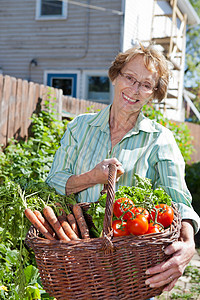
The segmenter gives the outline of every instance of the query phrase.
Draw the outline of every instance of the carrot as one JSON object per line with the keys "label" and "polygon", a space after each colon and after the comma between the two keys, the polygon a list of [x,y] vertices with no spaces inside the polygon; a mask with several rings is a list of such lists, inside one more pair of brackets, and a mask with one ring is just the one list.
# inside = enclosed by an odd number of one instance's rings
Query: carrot
{"label": "carrot", "polygon": [[74,204],[76,205],[73,205],[73,211],[74,215],[79,227],[81,234],[82,238],[85,239],[90,237],[89,234],[89,230],[84,217],[82,209],[78,204]]}
{"label": "carrot", "polygon": [[44,226],[53,237],[55,233],[54,232],[50,225],[47,221],[43,216],[40,211],[36,210],[35,209],[34,213],[38,219]]}
{"label": "carrot", "polygon": [[43,208],[43,212],[46,219],[52,227],[59,238],[60,240],[69,241],[71,241],[65,233],[54,212],[52,208],[50,206],[46,206]]}
{"label": "carrot", "polygon": [[79,240],[79,238],[76,234],[72,229],[68,222],[67,223],[67,219],[66,216],[61,216],[63,215],[59,216],[58,215],[58,219],[65,233],[66,233],[70,240]]}
{"label": "carrot", "polygon": [[77,236],[78,238],[79,236],[79,232],[77,224],[73,214],[70,212],[69,208],[66,207],[66,211],[63,209],[61,204],[57,202],[57,203],[54,204],[58,207],[59,207],[60,212],[61,210],[61,215],[64,215],[67,219],[68,222],[73,230]]}
{"label": "carrot", "polygon": [[40,233],[44,235],[47,239],[51,240],[55,240],[55,239],[48,231],[38,219],[31,209],[30,208],[26,208],[25,210],[25,214],[26,216],[29,220],[34,226],[34,227],[40,231]]}
{"label": "carrot", "polygon": [[78,237],[79,237],[79,232],[76,220],[73,214],[72,213],[68,213],[70,214],[67,214],[66,219],[67,217],[67,220],[69,223],[71,227]]}

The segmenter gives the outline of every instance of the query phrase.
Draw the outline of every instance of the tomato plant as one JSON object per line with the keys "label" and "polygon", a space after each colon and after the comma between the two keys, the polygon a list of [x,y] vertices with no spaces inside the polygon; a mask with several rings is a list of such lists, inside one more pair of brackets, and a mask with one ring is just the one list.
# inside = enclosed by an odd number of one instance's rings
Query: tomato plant
{"label": "tomato plant", "polygon": [[144,215],[140,214],[139,214],[134,218],[130,218],[127,220],[127,224],[128,230],[131,234],[136,235],[140,235],[145,234],[148,230],[148,223],[147,219]]}
{"label": "tomato plant", "polygon": [[130,212],[134,209],[134,204],[132,200],[128,198],[124,197],[118,199],[114,202],[113,211],[114,215],[118,218],[122,217],[123,220],[127,220],[129,218],[133,216],[134,215]]}
{"label": "tomato plant", "polygon": [[[155,206],[155,209],[152,210],[150,216],[150,218],[154,221],[156,221],[164,226],[164,228],[166,228],[170,226],[173,220],[174,216],[174,212],[172,208],[172,207],[169,206],[165,204],[160,204]],[[156,211],[157,213],[157,220],[155,220],[156,218]]]}
{"label": "tomato plant", "polygon": [[130,234],[127,227],[127,222],[120,220],[116,220],[112,222],[113,233],[114,237],[126,236]]}

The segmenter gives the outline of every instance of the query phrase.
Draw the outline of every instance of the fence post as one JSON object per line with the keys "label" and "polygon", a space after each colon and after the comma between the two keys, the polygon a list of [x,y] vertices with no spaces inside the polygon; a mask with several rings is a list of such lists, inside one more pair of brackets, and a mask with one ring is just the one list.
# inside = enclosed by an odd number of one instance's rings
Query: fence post
{"label": "fence post", "polygon": [[0,142],[5,145],[7,143],[8,133],[8,116],[9,106],[9,102],[11,91],[11,79],[9,76],[5,76],[3,81],[2,92],[1,109],[0,124],[1,128],[0,135]]}

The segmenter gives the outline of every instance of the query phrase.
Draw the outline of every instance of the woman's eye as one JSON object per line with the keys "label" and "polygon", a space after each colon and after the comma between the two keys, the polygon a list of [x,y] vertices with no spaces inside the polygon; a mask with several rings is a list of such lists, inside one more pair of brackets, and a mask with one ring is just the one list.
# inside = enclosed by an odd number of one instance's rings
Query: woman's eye
{"label": "woman's eye", "polygon": [[127,75],[126,78],[127,80],[132,81],[134,79],[132,77]]}
{"label": "woman's eye", "polygon": [[152,88],[151,84],[147,83],[144,83],[143,85],[145,88],[150,90]]}

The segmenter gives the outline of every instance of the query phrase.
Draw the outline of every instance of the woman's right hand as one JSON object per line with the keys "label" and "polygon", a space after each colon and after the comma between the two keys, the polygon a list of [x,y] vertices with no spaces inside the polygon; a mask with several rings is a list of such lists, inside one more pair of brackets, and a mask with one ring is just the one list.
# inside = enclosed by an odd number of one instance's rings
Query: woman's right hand
{"label": "woman's right hand", "polygon": [[116,180],[118,180],[121,175],[124,174],[124,170],[121,163],[115,158],[111,158],[109,159],[105,159],[101,162],[96,165],[92,171],[94,177],[93,178],[96,183],[103,184],[107,184],[108,180],[109,168],[109,164],[115,164],[117,168],[117,176]]}

